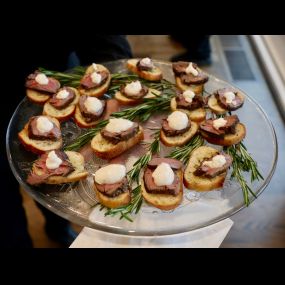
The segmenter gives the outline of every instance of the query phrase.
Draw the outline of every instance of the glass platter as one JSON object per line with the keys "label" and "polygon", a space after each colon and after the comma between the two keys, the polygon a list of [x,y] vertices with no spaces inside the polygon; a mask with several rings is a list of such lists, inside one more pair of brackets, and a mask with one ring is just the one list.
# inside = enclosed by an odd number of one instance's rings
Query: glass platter
{"label": "glass platter", "polygon": [[[112,217],[105,217],[99,206],[95,207],[97,202],[93,186],[92,174],[98,167],[106,162],[97,158],[90,151],[87,155],[90,161],[86,161],[86,167],[90,174],[86,181],[58,186],[47,185],[39,187],[32,187],[25,182],[27,174],[37,156],[25,150],[21,145],[17,137],[18,133],[31,116],[41,114],[42,107],[32,104],[25,97],[15,111],[8,127],[6,139],[7,153],[10,166],[16,178],[20,184],[34,199],[53,212],[77,224],[108,232],[127,235],[141,236],[168,235],[186,232],[207,226],[227,218],[244,208],[242,191],[237,181],[229,180],[230,170],[223,188],[215,191],[207,192],[193,192],[185,189],[183,203],[173,211],[162,211],[144,203],[139,213],[133,216],[134,221],[120,220],[118,216]],[[245,96],[245,102],[242,108],[234,112],[246,126],[247,134],[244,142],[252,156],[257,162],[264,180],[256,181],[250,186],[256,195],[261,194],[270,181],[275,169],[277,158],[277,142],[273,126],[260,106],[247,94],[240,90]],[[61,124],[65,146],[84,131],[76,126],[72,120]],[[209,74],[210,79],[204,88],[209,92],[232,85]],[[106,67],[113,73],[126,73],[125,60],[104,63]],[[162,69],[164,78],[174,83],[174,79],[170,63],[155,61],[158,66]],[[129,157],[134,158],[138,153],[136,149],[128,151],[123,157],[130,163]],[[158,126],[160,118],[153,116],[148,123],[153,126]],[[171,149],[163,147],[161,155],[167,154]],[[247,181],[249,181],[249,175],[245,174]]]}

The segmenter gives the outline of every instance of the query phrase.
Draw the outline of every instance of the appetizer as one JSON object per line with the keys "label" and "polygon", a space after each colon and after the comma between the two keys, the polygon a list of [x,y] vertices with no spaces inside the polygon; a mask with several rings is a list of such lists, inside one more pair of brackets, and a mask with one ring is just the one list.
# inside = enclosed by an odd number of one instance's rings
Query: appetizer
{"label": "appetizer", "polygon": [[31,172],[28,176],[27,181],[30,185],[49,184],[59,184],[73,182],[81,180],[87,177],[88,173],[84,168],[84,157],[80,153],[72,151],[68,151],[64,152],[59,150],[53,150],[43,154],[34,162]]}
{"label": "appetizer", "polygon": [[131,200],[131,189],[128,182],[126,175],[126,166],[119,164],[109,164],[109,165],[102,167],[95,172],[94,179],[94,188],[98,199],[101,204],[109,208],[115,208],[129,204]]}
{"label": "appetizer", "polygon": [[104,114],[106,107],[106,101],[104,100],[99,100],[98,98],[84,95],[82,95],[79,100],[79,102],[76,108],[75,114],[74,118],[77,125],[82,128],[89,128],[95,126],[102,117]]}
{"label": "appetizer", "polygon": [[92,139],[91,143],[91,147],[97,156],[103,159],[110,159],[115,157],[119,155],[132,147],[142,141],[144,137],[143,128],[136,123],[126,119],[118,118],[110,119],[108,124]]}
{"label": "appetizer", "polygon": [[131,71],[135,73],[141,78],[151,81],[157,81],[161,80],[163,76],[162,72],[159,68],[155,66],[152,60],[148,57],[140,59],[131,59],[127,61],[127,68]]}
{"label": "appetizer", "polygon": [[185,187],[198,191],[208,191],[222,187],[228,170],[232,163],[232,157],[225,153],[221,153],[217,150],[211,147],[207,146],[201,146],[193,151],[190,157],[189,162],[185,170],[184,175],[184,183]]}
{"label": "appetizer", "polygon": [[88,67],[82,79],[81,78],[80,86],[78,89],[81,95],[100,97],[104,95],[108,89],[111,81],[111,77],[110,73],[108,69],[102,65],[93,63],[93,64]]}
{"label": "appetizer", "polygon": [[159,209],[164,210],[171,210],[177,207],[181,203],[183,196],[183,180],[182,163],[178,160],[167,158],[153,158],[148,164],[144,172],[143,178],[141,182],[142,190],[142,194],[145,200],[150,204]]}
{"label": "appetizer", "polygon": [[125,105],[135,105],[140,104],[143,100],[145,98],[153,98],[156,96],[160,95],[161,92],[157,90],[148,87],[142,84],[141,83],[141,82],[137,80],[127,84],[121,86],[120,91],[116,92],[115,97],[119,102],[120,104]]}
{"label": "appetizer", "polygon": [[38,72],[40,71],[35,71],[34,73],[29,75],[26,80],[25,87],[27,88],[26,93],[27,97],[33,102],[41,105],[48,101],[52,95],[58,91],[60,87],[60,82],[54,78],[50,77],[48,77],[43,73]]}
{"label": "appetizer", "polygon": [[219,114],[224,114],[229,111],[233,111],[236,110],[242,106],[244,102],[244,97],[241,93],[230,88],[225,88],[217,90],[213,95],[212,94],[208,100],[208,106],[214,113]]}
{"label": "appetizer", "polygon": [[230,116],[226,116],[222,118],[214,119],[209,119],[204,122],[200,123],[200,132],[203,138],[207,140],[210,143],[218,145],[226,146],[230,146],[238,143],[242,141],[246,134],[246,130],[245,125],[239,122],[239,119],[237,115]]}
{"label": "appetizer", "polygon": [[65,121],[72,117],[75,111],[76,105],[78,102],[80,96],[77,90],[77,89],[70,87],[64,87],[60,89],[45,103],[43,110],[43,114],[58,119],[61,123],[61,121]]}
{"label": "appetizer", "polygon": [[177,93],[176,97],[172,98],[171,103],[171,110],[173,111],[178,110],[186,113],[192,121],[199,122],[204,121],[206,117],[206,110],[202,107],[204,107],[204,100],[202,95],[200,94],[195,94],[192,90],[188,89],[184,91],[177,91]]}
{"label": "appetizer", "polygon": [[189,142],[192,137],[196,134],[199,128],[198,124],[196,122],[192,122],[187,114],[183,112],[179,111],[175,111],[170,114],[167,118],[162,120],[162,127],[160,132],[160,136],[161,142],[165,145],[170,147],[173,146],[182,146]]}
{"label": "appetizer", "polygon": [[179,89],[183,91],[189,89],[198,94],[202,93],[204,88],[204,84],[208,81],[209,77],[198,68],[197,64],[190,62],[186,62],[180,61],[172,64],[173,71],[175,75],[176,84]]}
{"label": "appetizer", "polygon": [[48,151],[53,150],[60,149],[62,145],[62,136],[59,121],[55,118],[48,116],[32,116],[29,121],[24,127],[22,131],[17,134],[21,142],[26,149],[37,154],[41,154]]}

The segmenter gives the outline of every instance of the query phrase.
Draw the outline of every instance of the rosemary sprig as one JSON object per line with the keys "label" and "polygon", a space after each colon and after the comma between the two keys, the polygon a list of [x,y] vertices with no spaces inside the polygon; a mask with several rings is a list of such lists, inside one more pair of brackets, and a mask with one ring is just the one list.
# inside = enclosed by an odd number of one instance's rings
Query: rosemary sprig
{"label": "rosemary sprig", "polygon": [[232,166],[233,170],[231,175],[231,179],[236,177],[243,191],[244,201],[247,207],[250,203],[249,194],[251,194],[255,198],[257,198],[255,194],[252,190],[243,176],[242,171],[246,172],[250,172],[251,176],[251,183],[256,180],[264,179],[257,167],[257,163],[253,159],[248,152],[244,144],[242,142],[240,143],[226,148],[226,152],[232,156],[233,160]]}
{"label": "rosemary sprig", "polygon": [[70,73],[65,73],[56,71],[48,70],[44,68],[40,67],[38,70],[48,76],[54,77],[55,79],[59,80],[62,85],[67,85],[73,87],[77,87],[80,85],[80,81],[85,72],[86,68],[85,68],[81,66],[77,66],[70,71]]}
{"label": "rosemary sprig", "polygon": [[73,143],[72,143],[64,148],[64,150],[72,151],[76,151],[78,150],[91,140],[102,128],[108,124],[109,120],[103,120],[96,125],[96,127],[89,130],[82,135],[81,135],[74,140]]}
{"label": "rosemary sprig", "polygon": [[195,135],[185,146],[181,147],[175,147],[175,148],[168,156],[168,157],[180,160],[185,164],[187,164],[189,157],[192,152],[192,151],[201,146],[204,144],[204,141],[202,137],[198,134],[199,135]]}
{"label": "rosemary sprig", "polygon": [[141,190],[141,186],[139,183],[139,179],[140,171],[144,169],[149,161],[151,160],[153,154],[160,152],[160,141],[159,139],[160,129],[152,129],[155,131],[151,136],[155,139],[151,143],[147,142],[143,143],[147,146],[147,150],[146,154],[139,158],[134,164],[132,169],[127,173],[130,186],[134,181],[139,185],[132,190],[132,196],[131,201],[128,205],[112,209],[106,209],[105,216],[109,215],[111,216],[120,215],[120,219],[124,218],[131,222],[133,221],[129,215],[133,213],[137,214],[141,207],[143,200]]}

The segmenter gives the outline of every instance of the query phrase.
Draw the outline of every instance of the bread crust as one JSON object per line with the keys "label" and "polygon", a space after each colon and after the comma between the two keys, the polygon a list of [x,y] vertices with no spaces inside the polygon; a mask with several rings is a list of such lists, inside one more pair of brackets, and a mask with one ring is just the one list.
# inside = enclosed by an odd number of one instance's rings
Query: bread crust
{"label": "bread crust", "polygon": [[193,151],[191,155],[187,166],[184,172],[183,179],[184,184],[186,188],[197,191],[209,191],[217,189],[222,187],[226,176],[226,172],[223,173],[213,178],[208,178],[194,175],[195,170],[199,167],[202,161],[207,158],[210,158],[219,153],[219,151],[211,147],[207,146],[201,146]]}
{"label": "bread crust", "polygon": [[180,77],[175,76],[177,77],[175,77],[176,85],[181,91],[191,90],[196,94],[201,94],[203,92],[204,88],[204,84],[192,85],[194,84],[190,85],[183,84],[180,78]]}
{"label": "bread crust", "polygon": [[52,94],[50,95],[48,95],[39,91],[30,89],[26,89],[26,94],[28,99],[32,102],[39,105],[43,105],[51,98]]}
{"label": "bread crust", "polygon": [[179,177],[180,185],[180,191],[178,195],[176,196],[165,194],[153,194],[149,193],[146,191],[144,183],[143,178],[141,180],[141,184],[143,199],[144,197],[145,201],[153,206],[162,210],[171,210],[176,208],[181,202],[183,198],[183,174],[182,170],[177,170],[176,172]]}
{"label": "bread crust", "polygon": [[162,79],[163,77],[162,71],[157,67],[155,67],[155,70],[151,72],[147,71],[142,71],[138,70],[137,65],[138,59],[131,59],[127,61],[127,68],[131,71],[136,74],[141,78],[151,81],[158,81]]}
{"label": "bread crust", "polygon": [[130,191],[125,192],[115,197],[108,197],[97,190],[95,184],[94,185],[94,189],[99,202],[103,205],[108,208],[117,208],[121,206],[127,205],[130,203],[131,199],[131,195]]}
{"label": "bread crust", "polygon": [[118,156],[143,140],[144,136],[143,128],[140,125],[138,133],[133,137],[128,140],[119,142],[120,143],[114,144],[113,144],[108,141],[102,137],[100,131],[91,141],[91,147],[95,154],[100,158],[108,160]]}

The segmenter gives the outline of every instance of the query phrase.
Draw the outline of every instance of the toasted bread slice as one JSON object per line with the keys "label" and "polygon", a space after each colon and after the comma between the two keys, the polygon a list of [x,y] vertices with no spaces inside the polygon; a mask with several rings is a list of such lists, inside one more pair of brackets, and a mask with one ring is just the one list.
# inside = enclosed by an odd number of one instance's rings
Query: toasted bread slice
{"label": "toasted bread slice", "polygon": [[96,191],[96,196],[101,204],[108,208],[116,208],[129,204],[131,200],[131,195],[129,191],[127,192],[125,192],[115,197],[109,197],[103,194],[97,190],[95,185],[94,184],[95,193]]}
{"label": "toasted bread slice", "polygon": [[191,122],[191,127],[188,131],[181,135],[171,137],[167,137],[165,134],[165,133],[161,128],[160,134],[160,138],[162,143],[167,146],[169,147],[178,146],[182,146],[189,142],[191,139],[197,132],[199,128],[199,125],[195,122]]}
{"label": "toasted bread slice", "polygon": [[89,128],[93,127],[97,124],[103,119],[101,118],[98,119],[98,120],[88,123],[87,123],[81,113],[79,106],[77,104],[75,111],[74,119],[76,124],[81,128]]}
{"label": "toasted bread slice", "polygon": [[49,102],[49,101],[46,102],[43,109],[43,115],[47,115],[51,117],[53,117],[57,119],[61,122],[63,121],[67,121],[69,118],[73,116],[75,111],[76,105],[78,103],[80,95],[76,88],[68,87],[71,88],[75,93],[75,97],[73,101],[65,108],[60,110],[53,107]]}
{"label": "toasted bread slice", "polygon": [[[65,151],[66,155],[67,155],[70,162],[73,166],[76,169],[68,175],[64,177],[63,176],[59,176],[53,175],[55,176],[50,176],[45,183],[46,184],[60,184],[74,182],[84,179],[88,176],[88,172],[84,170],[84,158],[80,153],[72,151]],[[38,175],[42,175],[42,170],[34,166],[33,167],[33,172]]]}
{"label": "toasted bread slice", "polygon": [[[27,150],[37,154],[41,154],[52,150],[60,149],[62,145],[62,138],[57,141],[45,140],[40,140],[30,139],[28,135],[28,123],[27,123],[24,128],[23,130],[18,133],[18,137],[20,141]],[[58,128],[60,128],[60,124],[58,120],[54,118],[50,117],[49,117],[51,121],[55,123]]]}
{"label": "toasted bread slice", "polygon": [[137,64],[139,60],[137,59],[131,59],[127,61],[127,68],[131,71],[138,75],[141,78],[151,81],[158,81],[162,79],[163,77],[162,71],[157,67],[154,68],[151,72],[149,71],[141,71],[137,69]]}
{"label": "toasted bread slice", "polygon": [[210,143],[223,146],[230,146],[236,144],[237,144],[243,140],[246,135],[246,130],[245,125],[241,124],[243,123],[238,123],[236,126],[236,130],[235,134],[228,134],[221,138],[208,135],[207,133],[201,130],[200,131],[200,132],[204,139],[205,139]]}
{"label": "toasted bread slice", "polygon": [[91,143],[91,147],[92,149],[98,157],[108,160],[118,156],[122,153],[129,149],[143,140],[144,136],[143,129],[140,125],[138,133],[133,137],[128,140],[119,142],[120,143],[114,144],[113,144],[108,141],[101,136],[101,133],[99,133],[92,139]]}
{"label": "toasted bread slice", "polygon": [[204,159],[213,157],[219,153],[219,151],[211,147],[207,146],[201,146],[193,151],[191,155],[187,166],[184,173],[184,177],[183,181],[186,188],[198,191],[208,191],[216,189],[222,187],[226,176],[226,172],[223,173],[213,178],[208,178],[194,175],[194,173]]}
{"label": "toasted bread slice", "polygon": [[141,99],[131,99],[123,95],[120,91],[116,92],[115,97],[115,99],[117,99],[121,105],[135,105],[140,104],[143,100],[145,98],[155,98],[155,97],[160,95],[161,93],[161,92],[155,89],[149,88],[149,92]]}
{"label": "toasted bread slice", "polygon": [[204,108],[200,108],[193,110],[180,109],[180,108],[177,109],[177,104],[175,98],[172,98],[171,101],[170,106],[172,111],[176,111],[176,110],[186,113],[189,117],[191,121],[198,122],[198,123],[204,121],[206,118],[206,111]]}
{"label": "toasted bread slice", "polygon": [[49,100],[52,95],[48,95],[45,93],[41,93],[40,91],[29,89],[27,89],[26,92],[26,94],[29,100],[34,103],[36,104],[43,105]]}
{"label": "toasted bread slice", "polygon": [[219,114],[224,114],[228,112],[229,111],[223,108],[223,107],[219,105],[218,101],[214,95],[211,95],[208,100],[208,107],[216,114],[221,115]]}
{"label": "toasted bread slice", "polygon": [[204,88],[204,84],[194,85],[189,85],[183,84],[180,78],[181,77],[175,77],[176,85],[181,91],[185,91],[190,89],[191,90],[196,94],[199,94],[203,92]]}
{"label": "toasted bread slice", "polygon": [[[89,89],[88,90],[81,87],[78,88],[78,92],[79,91],[81,95],[85,95],[89,96],[100,97],[104,95],[107,91],[110,85],[111,81],[111,75],[109,70],[105,67],[103,65],[97,64],[98,71],[107,71],[109,75],[106,81],[103,85],[100,86],[95,88]],[[85,74],[89,74],[94,72],[93,66],[92,65],[88,67],[85,73]]]}
{"label": "toasted bread slice", "polygon": [[180,191],[178,195],[176,196],[165,194],[153,194],[149,193],[146,191],[143,179],[142,177],[141,181],[141,186],[143,198],[144,198],[146,202],[147,202],[153,206],[162,210],[170,210],[174,209],[181,203],[183,196],[183,174],[182,170],[175,171],[178,176],[180,181]]}

